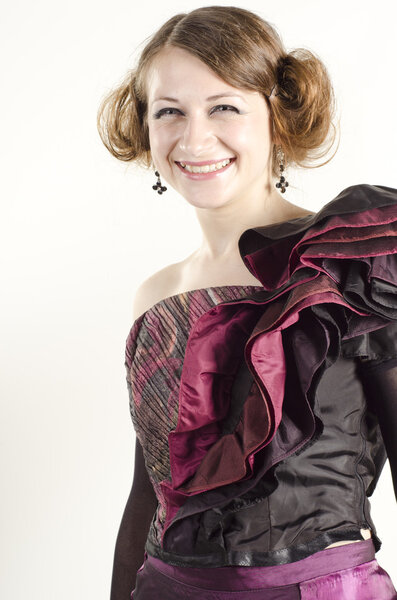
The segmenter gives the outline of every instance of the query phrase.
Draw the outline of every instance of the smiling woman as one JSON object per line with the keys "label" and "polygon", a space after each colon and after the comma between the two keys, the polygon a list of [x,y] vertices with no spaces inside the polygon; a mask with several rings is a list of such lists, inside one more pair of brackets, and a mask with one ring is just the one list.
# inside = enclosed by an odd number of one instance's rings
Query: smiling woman
{"label": "smiling woman", "polygon": [[[183,64],[187,52],[191,61],[196,58],[196,68],[214,79],[214,89],[220,88],[205,100],[212,103],[231,97],[239,102],[241,108],[247,112],[246,97],[250,92],[262,99],[271,110],[271,133],[273,137],[271,173],[278,176],[277,143],[281,145],[287,162],[303,166],[310,166],[328,153],[335,140],[336,130],[332,122],[335,112],[335,101],[332,87],[326,67],[311,51],[301,48],[287,53],[277,32],[271,25],[248,11],[234,7],[206,7],[184,15],[176,15],[163,25],[143,50],[136,68],[130,71],[121,85],[104,99],[98,114],[98,128],[104,144],[119,160],[135,160],[149,167],[153,167],[152,155],[148,127],[150,115],[149,102],[173,103],[172,108],[163,107],[154,114],[160,118],[163,114],[183,114],[178,103],[182,100],[166,75],[173,75],[175,67],[184,69],[185,82],[193,83],[188,64]],[[159,62],[166,69],[162,73],[164,88],[156,93],[150,84],[150,77],[154,75],[156,83],[160,85]],[[229,103],[212,107],[215,112],[232,111],[239,114],[239,106],[229,106]]]}
{"label": "smiling woman", "polygon": [[[244,194],[245,202],[251,202],[266,189],[271,189],[270,159],[272,150],[272,134],[270,112],[264,96],[257,91],[237,89],[225,82],[200,60],[184,49],[170,47],[158,54],[153,60],[147,75],[147,90],[149,141],[152,159],[157,169],[172,187],[194,206],[201,208],[234,202]],[[176,97],[170,102],[171,92]]]}
{"label": "smiling woman", "polygon": [[321,60],[305,48],[287,53],[275,28],[252,13],[240,8],[213,6],[174,16],[147,43],[136,66],[120,86],[103,99],[98,115],[98,128],[104,144],[115,157],[154,169],[158,180],[154,190],[164,192],[160,176],[194,208],[203,232],[202,245],[183,261],[167,266],[140,285],[134,301],[134,321],[127,338],[125,358],[131,415],[137,435],[134,480],[117,537],[112,584],[112,600],[197,599],[273,600],[328,599],[391,600],[397,596],[390,578],[374,558],[381,544],[371,519],[369,501],[388,455],[397,486],[397,461],[395,391],[397,379],[397,217],[397,189],[361,184],[345,189],[315,215],[286,200],[286,165],[317,166],[335,141],[334,96],[328,73]]}

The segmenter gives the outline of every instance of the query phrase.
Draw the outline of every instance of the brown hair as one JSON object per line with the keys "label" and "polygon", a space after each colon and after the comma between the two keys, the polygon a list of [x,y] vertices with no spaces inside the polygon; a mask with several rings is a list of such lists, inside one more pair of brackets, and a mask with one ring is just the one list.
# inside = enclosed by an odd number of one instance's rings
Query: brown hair
{"label": "brown hair", "polygon": [[[151,166],[151,158],[147,122],[146,75],[153,59],[163,48],[174,47],[182,48],[201,60],[228,84],[262,93],[268,102],[272,118],[274,141],[284,149],[286,164],[293,164],[304,167],[316,167],[324,165],[332,159],[336,152],[326,161],[317,165],[311,162],[326,155],[335,141],[336,129],[333,120],[335,113],[335,98],[331,82],[326,67],[318,57],[308,49],[300,48],[287,53],[275,28],[252,12],[240,8],[227,6],[208,6],[172,17],[152,36],[144,48],[135,69],[131,70],[119,86],[104,97],[99,108],[97,123],[100,136],[107,149],[117,158],[124,161],[135,161],[147,167]],[[277,149],[275,144],[273,148],[272,174],[278,176]]]}

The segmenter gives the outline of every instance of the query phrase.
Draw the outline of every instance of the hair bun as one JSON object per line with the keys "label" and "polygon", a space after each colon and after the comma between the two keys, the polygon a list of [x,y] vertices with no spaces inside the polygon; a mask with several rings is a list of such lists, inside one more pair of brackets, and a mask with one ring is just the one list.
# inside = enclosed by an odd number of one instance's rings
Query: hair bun
{"label": "hair bun", "polygon": [[286,54],[282,54],[279,58],[276,65],[277,97],[276,102],[272,102],[272,112],[275,130],[278,140],[286,155],[287,161],[303,167],[316,166],[312,163],[327,154],[336,139],[336,129],[332,121],[335,113],[335,99],[329,75],[324,64],[312,51],[304,48],[297,48]]}
{"label": "hair bun", "polygon": [[299,60],[291,53],[280,57],[277,63],[276,73],[277,87],[277,95],[290,104],[290,108],[297,109],[302,105],[302,96],[301,92],[302,84],[302,79],[301,72],[299,68]]}

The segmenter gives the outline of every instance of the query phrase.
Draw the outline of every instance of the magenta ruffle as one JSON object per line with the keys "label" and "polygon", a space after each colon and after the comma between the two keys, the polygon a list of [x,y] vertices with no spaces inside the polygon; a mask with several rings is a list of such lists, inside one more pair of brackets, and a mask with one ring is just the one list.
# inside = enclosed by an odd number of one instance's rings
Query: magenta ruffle
{"label": "magenta ruffle", "polygon": [[[169,434],[169,444],[172,481],[161,484],[168,504],[166,529],[188,497],[254,478],[259,467],[262,473],[313,441],[322,426],[312,409],[316,383],[324,369],[338,357],[342,340],[378,329],[397,317],[397,190],[380,186],[359,185],[345,190],[314,216],[244,231],[239,241],[240,253],[248,269],[263,285],[264,291],[244,299],[218,304],[202,315],[195,323],[188,338],[181,379],[177,428]],[[233,430],[225,432],[224,424],[231,409],[232,388],[243,360],[248,367],[253,380]],[[286,369],[295,368],[297,385],[293,400],[285,398]]]}

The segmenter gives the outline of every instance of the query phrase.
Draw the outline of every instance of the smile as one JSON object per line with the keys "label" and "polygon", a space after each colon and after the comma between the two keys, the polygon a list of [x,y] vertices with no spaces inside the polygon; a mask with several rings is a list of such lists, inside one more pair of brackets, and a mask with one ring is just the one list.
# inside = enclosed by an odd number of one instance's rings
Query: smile
{"label": "smile", "polygon": [[229,158],[218,161],[210,161],[206,163],[189,163],[181,161],[181,162],[176,161],[177,166],[184,172],[187,173],[197,176],[210,174],[219,173],[226,170],[235,160],[234,156],[233,158]]}

